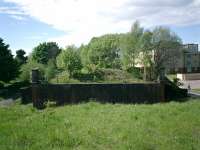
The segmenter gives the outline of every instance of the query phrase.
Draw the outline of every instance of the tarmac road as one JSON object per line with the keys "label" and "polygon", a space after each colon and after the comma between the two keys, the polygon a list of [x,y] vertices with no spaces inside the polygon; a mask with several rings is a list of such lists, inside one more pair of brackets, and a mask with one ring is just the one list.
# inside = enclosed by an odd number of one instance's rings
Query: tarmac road
{"label": "tarmac road", "polygon": [[187,88],[188,90],[188,85],[190,85],[190,88],[193,89],[200,89],[200,80],[193,80],[189,81],[181,81],[184,85],[180,87],[183,88]]}

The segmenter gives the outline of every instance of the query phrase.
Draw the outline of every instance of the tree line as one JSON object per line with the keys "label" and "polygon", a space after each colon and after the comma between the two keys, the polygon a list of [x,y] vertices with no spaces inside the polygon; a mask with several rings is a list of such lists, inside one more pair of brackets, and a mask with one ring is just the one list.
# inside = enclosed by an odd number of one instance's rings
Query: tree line
{"label": "tree line", "polygon": [[[176,58],[181,47],[182,41],[179,36],[168,28],[159,26],[151,30],[147,30],[140,26],[139,22],[135,22],[128,33],[114,34],[108,34],[98,37],[93,37],[88,44],[78,47],[71,45],[61,49],[56,42],[47,42],[41,43],[33,49],[32,53],[28,56],[25,56],[25,50],[20,50],[16,51],[16,57],[12,55],[8,45],[3,42],[3,39],[0,39],[0,64],[1,68],[0,75],[0,81],[8,82],[9,81],[16,78],[24,81],[29,80],[29,75],[32,68],[39,68],[46,81],[56,80],[56,77],[62,77],[63,82],[66,82],[70,79],[77,79],[82,80],[86,79],[91,80],[101,79],[102,70],[107,69],[116,69],[128,72],[135,76],[152,81],[157,79],[161,73],[170,63],[169,59]],[[135,66],[141,65],[140,70]]]}

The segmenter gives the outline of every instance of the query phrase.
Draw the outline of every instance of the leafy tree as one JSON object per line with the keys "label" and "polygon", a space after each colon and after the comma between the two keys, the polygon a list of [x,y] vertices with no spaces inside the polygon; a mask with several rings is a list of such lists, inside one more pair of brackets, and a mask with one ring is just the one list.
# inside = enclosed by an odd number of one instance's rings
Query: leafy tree
{"label": "leafy tree", "polygon": [[38,68],[42,76],[44,76],[45,72],[45,65],[43,64],[41,64],[32,59],[31,56],[30,56],[27,61],[28,62],[24,64],[21,66],[20,73],[21,71],[20,77],[19,75],[20,80],[25,81],[30,81],[30,74],[32,70],[32,69],[37,68]]}
{"label": "leafy tree", "polygon": [[120,61],[119,50],[120,52],[119,45],[119,35],[113,34],[109,34],[97,38],[93,38],[88,45],[88,47],[89,48],[85,49],[86,56],[85,54],[86,59],[89,64],[93,64],[101,68],[120,68]]}
{"label": "leafy tree", "polygon": [[61,51],[58,46],[55,42],[45,42],[38,45],[38,46],[33,49],[32,58],[39,63],[46,64],[47,64],[47,62],[51,59],[56,59],[57,56],[60,52]]}
{"label": "leafy tree", "polygon": [[121,39],[121,44],[120,46],[122,50],[122,57],[123,69],[127,70],[135,66],[135,58],[137,58],[138,52],[137,50],[139,46],[139,41],[140,41],[143,34],[143,28],[141,27],[140,26],[139,22],[136,21],[133,25],[131,29],[131,31],[126,34],[123,35]]}
{"label": "leafy tree", "polygon": [[26,52],[23,50],[21,49],[16,51],[16,55],[15,59],[18,63],[20,67],[21,65],[26,63],[27,59],[26,55],[25,57]]}
{"label": "leafy tree", "polygon": [[80,55],[79,56],[78,49],[74,46],[69,46],[59,54],[56,60],[57,64],[57,66],[60,70],[61,69],[68,71],[70,75],[70,77],[72,77],[74,73],[81,70],[82,66]]}
{"label": "leafy tree", "polygon": [[179,56],[182,42],[180,37],[173,32],[168,28],[162,27],[157,27],[153,30],[152,43],[153,41],[154,59],[154,78],[158,78],[163,72],[165,69],[165,68],[170,66],[172,61],[170,60],[176,60],[177,56]]}
{"label": "leafy tree", "polygon": [[[152,36],[152,32],[148,31],[145,31],[142,36],[139,42],[138,50],[137,50],[139,55],[137,59],[139,60],[138,63],[141,64],[142,64],[143,68],[143,79],[146,80],[147,80],[147,78],[151,78],[151,70],[153,62],[153,49]],[[148,77],[147,76],[148,73]]]}
{"label": "leafy tree", "polygon": [[56,65],[54,60],[50,59],[47,64],[47,66],[45,70],[45,77],[47,81],[50,81],[50,79],[54,78],[54,77],[57,72]]}
{"label": "leafy tree", "polygon": [[1,67],[0,72],[0,81],[8,82],[9,81],[15,78],[18,74],[18,67],[16,62],[13,57],[13,55],[12,55],[10,50],[9,49],[9,45],[8,45],[4,43],[2,38],[0,38],[0,69]]}
{"label": "leafy tree", "polygon": [[88,45],[84,45],[82,44],[79,48],[80,53],[81,61],[84,67],[85,67],[89,66],[87,65],[90,64],[88,56],[89,46]]}

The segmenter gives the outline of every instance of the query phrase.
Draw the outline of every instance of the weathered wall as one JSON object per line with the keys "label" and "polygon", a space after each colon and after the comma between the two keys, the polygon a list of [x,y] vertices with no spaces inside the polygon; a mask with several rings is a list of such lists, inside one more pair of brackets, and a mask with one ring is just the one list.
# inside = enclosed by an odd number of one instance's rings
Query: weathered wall
{"label": "weathered wall", "polygon": [[145,84],[140,83],[136,84],[49,84],[45,85],[37,84],[33,84],[31,88],[24,92],[27,96],[24,96],[24,102],[28,101],[28,99],[32,99],[34,107],[41,108],[43,107],[43,103],[48,100],[52,101],[56,101],[58,104],[71,103],[76,103],[85,102],[89,100],[90,99],[95,99],[95,100],[100,102],[123,103],[153,103],[160,102],[164,101],[164,85],[163,85],[159,83],[149,83]]}

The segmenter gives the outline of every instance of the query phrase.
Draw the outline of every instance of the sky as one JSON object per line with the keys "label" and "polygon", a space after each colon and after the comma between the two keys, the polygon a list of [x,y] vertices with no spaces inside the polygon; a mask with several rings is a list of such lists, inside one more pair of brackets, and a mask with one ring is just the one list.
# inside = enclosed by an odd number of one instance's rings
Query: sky
{"label": "sky", "polygon": [[19,49],[23,49],[29,54],[35,46],[42,42],[55,41],[62,47],[73,44],[78,46],[83,43],[87,44],[92,37],[110,33],[124,33],[129,31],[133,23],[137,20],[147,29],[151,29],[156,26],[165,26],[170,28],[180,36],[184,43],[200,43],[200,0],[0,0],[0,37],[4,39],[5,43],[9,44],[13,54]]}

